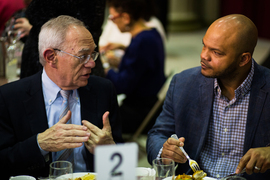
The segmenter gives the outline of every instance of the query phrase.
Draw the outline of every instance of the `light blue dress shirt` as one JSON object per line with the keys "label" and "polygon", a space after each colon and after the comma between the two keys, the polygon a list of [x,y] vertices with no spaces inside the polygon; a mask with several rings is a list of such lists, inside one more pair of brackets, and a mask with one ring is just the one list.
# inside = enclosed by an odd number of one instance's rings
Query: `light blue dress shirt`
{"label": "light blue dress shirt", "polygon": [[[60,111],[61,113],[61,107],[63,100],[63,99],[59,91],[61,90],[47,75],[44,69],[43,68],[42,77],[42,86],[45,105],[49,128],[51,127],[59,121]],[[73,90],[69,97],[69,106],[72,114],[71,116],[72,124],[82,125],[81,120],[80,101],[78,92],[75,88],[75,90]],[[74,149],[74,172],[85,172],[87,171],[85,162],[86,156],[85,148],[84,147],[84,143],[83,146]],[[45,156],[50,152],[45,151],[40,148],[41,151],[44,157]],[[52,154],[53,162],[55,159],[55,152],[53,152]]]}

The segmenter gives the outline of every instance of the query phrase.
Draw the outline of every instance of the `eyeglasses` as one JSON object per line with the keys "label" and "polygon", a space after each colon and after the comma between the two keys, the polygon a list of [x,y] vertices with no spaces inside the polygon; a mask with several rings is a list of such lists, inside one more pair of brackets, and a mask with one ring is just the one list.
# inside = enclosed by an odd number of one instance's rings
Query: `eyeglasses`
{"label": "eyeglasses", "polygon": [[110,14],[108,17],[109,20],[113,21],[121,16],[122,14],[121,13],[116,15],[115,16]]}
{"label": "eyeglasses", "polygon": [[66,52],[58,49],[54,49],[54,50],[59,51],[66,54],[70,55],[79,59],[81,64],[85,64],[89,62],[92,57],[93,62],[94,60],[95,62],[97,58],[99,54],[99,53],[95,51],[91,54],[87,55],[83,55],[79,57],[80,56],[76,56],[72,54]]}

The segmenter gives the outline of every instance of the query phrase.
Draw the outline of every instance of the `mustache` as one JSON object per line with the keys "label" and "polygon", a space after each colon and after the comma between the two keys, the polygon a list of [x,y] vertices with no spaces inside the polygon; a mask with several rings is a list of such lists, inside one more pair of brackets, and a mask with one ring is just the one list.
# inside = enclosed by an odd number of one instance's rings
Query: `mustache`
{"label": "mustache", "polygon": [[201,58],[201,63],[208,68],[213,68],[211,66],[206,60],[202,59]]}

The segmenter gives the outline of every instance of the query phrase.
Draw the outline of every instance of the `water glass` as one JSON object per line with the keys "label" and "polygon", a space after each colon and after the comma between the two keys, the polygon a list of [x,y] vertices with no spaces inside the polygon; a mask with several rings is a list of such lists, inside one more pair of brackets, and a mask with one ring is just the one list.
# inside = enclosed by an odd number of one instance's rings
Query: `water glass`
{"label": "water glass", "polygon": [[173,180],[175,175],[175,163],[172,159],[166,158],[157,158],[159,159],[154,159],[152,164],[153,166],[153,168],[156,172],[156,180],[160,180],[166,178],[166,180],[172,179]]}
{"label": "water glass", "polygon": [[73,167],[71,162],[67,161],[55,161],[50,164],[50,172],[49,176],[50,180],[56,180],[54,179],[61,180],[68,180],[73,179]]}
{"label": "water glass", "polygon": [[233,176],[225,178],[225,180],[246,180],[246,178],[238,176]]}

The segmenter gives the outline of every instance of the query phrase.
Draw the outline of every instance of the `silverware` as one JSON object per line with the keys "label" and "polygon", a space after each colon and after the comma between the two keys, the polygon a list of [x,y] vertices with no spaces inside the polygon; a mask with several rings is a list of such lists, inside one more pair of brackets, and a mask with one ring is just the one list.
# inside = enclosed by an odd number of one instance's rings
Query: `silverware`
{"label": "silverware", "polygon": [[[236,176],[237,174],[235,173],[231,173],[233,174],[230,174],[222,178],[221,180],[225,180],[229,177]],[[246,168],[244,168],[239,174],[241,174],[245,173]]]}
{"label": "silverware", "polygon": [[[200,170],[200,168],[198,164],[194,159],[193,161],[185,151],[183,147],[179,147],[184,154],[187,158],[189,160],[189,164],[192,170],[195,172]],[[176,134],[172,134],[174,135],[171,135],[171,137],[177,140],[179,139]]]}

